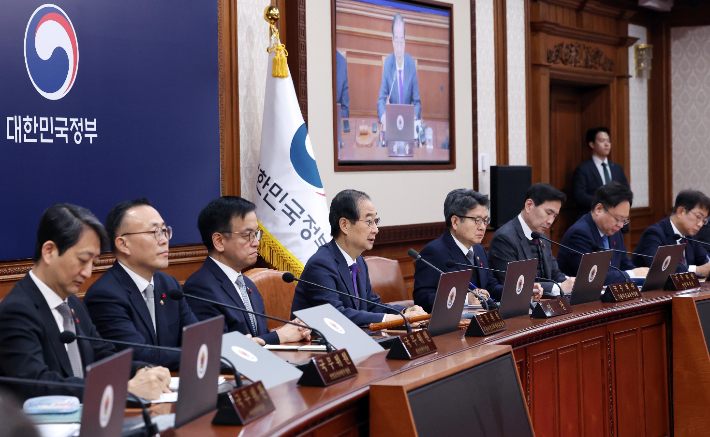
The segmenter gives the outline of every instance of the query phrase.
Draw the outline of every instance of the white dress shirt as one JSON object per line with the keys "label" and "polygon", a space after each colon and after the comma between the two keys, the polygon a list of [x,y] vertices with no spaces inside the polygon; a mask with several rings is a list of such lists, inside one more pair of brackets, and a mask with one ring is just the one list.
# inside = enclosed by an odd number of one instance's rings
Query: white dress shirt
{"label": "white dress shirt", "polygon": [[[459,248],[463,253],[465,257],[466,257],[470,249],[472,251],[472,247],[468,249],[466,248],[464,244],[459,241],[452,233],[451,235],[454,241]],[[468,297],[469,297],[468,293],[467,292],[466,297],[465,305],[469,305]]]}
{"label": "white dress shirt", "polygon": [[[518,217],[520,223],[524,233],[527,239],[532,240],[533,240],[532,235],[532,231],[525,221],[523,219],[521,214],[519,214]],[[556,296],[560,295],[560,289],[555,283],[551,289],[551,293]],[[566,275],[565,276],[568,278]]]}
{"label": "white dress shirt", "polygon": [[135,283],[143,298],[147,305],[147,299],[145,293],[145,291],[149,284],[154,286],[154,281],[152,276],[150,281],[145,280],[144,278],[134,272],[126,266],[117,260],[116,262],[124,269]]}
{"label": "white dress shirt", "polygon": [[[55,292],[44,283],[30,270],[29,275],[40,291],[46,301],[57,324],[60,333],[64,331],[63,325],[64,323],[64,319],[57,309],[59,305],[66,302],[66,300],[61,299]],[[64,344],[66,350],[69,344]]]}
{"label": "white dress shirt", "polygon": [[[674,224],[672,220],[669,220],[671,224],[673,232],[681,236],[681,239],[676,240],[677,244],[680,244],[681,240],[683,237],[683,235],[677,228]],[[698,266],[694,265],[688,265],[687,267],[689,272],[691,272],[695,273]],[[687,258],[687,253],[685,249],[683,254],[686,259],[686,262],[690,263],[689,262]]]}
{"label": "white dress shirt", "polygon": [[[345,259],[347,265],[350,266],[355,263],[356,263],[348,253],[342,249],[336,241],[336,245],[342,254]],[[386,313],[383,317],[382,322],[384,322],[386,318]],[[366,304],[366,302],[360,300],[360,304]],[[361,290],[358,290],[358,296]]]}
{"label": "white dress shirt", "polygon": [[601,177],[602,183],[604,186],[605,182],[604,170],[602,166],[602,163],[606,163],[609,174],[610,180],[612,180],[611,172],[608,160],[606,157],[603,161],[595,155],[592,155],[592,159]]}
{"label": "white dress shirt", "polygon": [[[226,275],[234,286],[237,287],[236,284],[237,279],[243,274],[235,270],[229,266],[217,260],[210,256],[210,257],[221,269]],[[247,306],[242,297],[242,294],[239,292],[237,293],[245,307]]]}

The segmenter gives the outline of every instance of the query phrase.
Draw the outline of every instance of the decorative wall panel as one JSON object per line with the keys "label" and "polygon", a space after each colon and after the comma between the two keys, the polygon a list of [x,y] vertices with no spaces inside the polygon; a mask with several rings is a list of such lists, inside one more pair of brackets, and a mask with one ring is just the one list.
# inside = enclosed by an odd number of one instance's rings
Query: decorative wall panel
{"label": "decorative wall panel", "polygon": [[527,124],[526,101],[526,81],[525,0],[507,0],[506,4],[507,54],[508,116],[508,135],[509,165],[527,165]]}
{"label": "decorative wall panel", "polygon": [[[648,80],[635,77],[634,49],[632,45],[629,49],[629,87],[630,149],[630,183],[634,196],[634,207],[649,207],[649,176],[648,172],[649,166],[648,149],[649,145],[648,104]],[[639,38],[637,44],[647,44],[647,27],[629,24],[629,36]],[[660,74],[660,72],[652,72],[652,74]]]}
{"label": "decorative wall panel", "polygon": [[[476,8],[476,52],[477,86],[478,134],[478,154],[485,153],[490,156],[490,165],[496,165],[496,121],[495,76],[495,57],[493,0],[477,0],[475,4]],[[490,194],[490,182],[489,173],[479,173],[479,191],[485,194]]]}

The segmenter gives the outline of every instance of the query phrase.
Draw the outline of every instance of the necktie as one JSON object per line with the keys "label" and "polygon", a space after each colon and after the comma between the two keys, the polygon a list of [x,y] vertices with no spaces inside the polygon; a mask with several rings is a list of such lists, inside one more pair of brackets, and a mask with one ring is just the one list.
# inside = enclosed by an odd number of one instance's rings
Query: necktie
{"label": "necktie", "polygon": [[469,250],[466,255],[466,257],[472,265],[475,265],[474,258],[474,254],[472,249],[469,249]]}
{"label": "necktie", "polygon": [[604,183],[607,184],[610,182],[611,182],[611,177],[608,169],[607,162],[606,164],[605,162],[601,164],[603,168],[604,176]]}
{"label": "necktie", "polygon": [[[357,279],[358,267],[356,263],[354,263],[348,267],[351,273],[352,277],[353,284],[354,290],[354,294],[357,298],[359,296],[358,294]],[[355,298],[355,306],[359,311],[359,300]]]}
{"label": "necktie", "polygon": [[[253,307],[252,307],[242,275],[239,275],[235,282],[240,295],[243,302],[245,306],[248,311],[253,311]],[[257,328],[257,322],[255,316],[252,314],[248,314],[252,330],[252,334],[255,335],[258,333]]]}
{"label": "necktie", "polygon": [[[470,280],[474,285],[479,284],[481,284],[481,280],[479,278],[479,274],[478,269],[474,268],[472,269],[471,280]],[[465,256],[467,258],[471,265],[476,266],[474,253],[472,249],[469,249],[469,250]]]}
{"label": "necktie", "polygon": [[398,87],[399,94],[398,95],[398,103],[403,105],[404,101],[402,95],[403,97],[403,85],[402,74],[402,70],[398,70],[399,79],[398,82],[399,82]]}
{"label": "necktie", "polygon": [[[685,249],[684,249],[681,255],[681,263],[685,266],[687,267],[688,266],[687,261],[685,254]],[[688,241],[684,238],[681,238],[680,241],[681,244],[686,244],[687,242]]]}
{"label": "necktie", "polygon": [[[76,340],[67,344],[67,350],[73,373],[75,377],[83,378],[83,367],[77,341]],[[63,327],[64,331],[68,331],[74,333],[76,333],[74,321],[72,314],[71,309],[67,303],[65,301],[56,308],[62,317],[63,319]]]}
{"label": "necktie", "polygon": [[610,248],[608,238],[608,236],[604,235],[602,237],[603,247],[608,250]]}
{"label": "necktie", "polygon": [[154,330],[157,334],[155,318],[154,290],[153,284],[149,284],[146,288],[143,293],[146,304],[150,314]]}

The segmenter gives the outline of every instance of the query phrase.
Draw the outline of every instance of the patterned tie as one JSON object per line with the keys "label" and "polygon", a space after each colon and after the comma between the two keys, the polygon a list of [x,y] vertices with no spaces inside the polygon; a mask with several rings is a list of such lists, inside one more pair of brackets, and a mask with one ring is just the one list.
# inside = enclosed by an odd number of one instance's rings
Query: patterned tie
{"label": "patterned tie", "polygon": [[[354,290],[354,296],[358,297],[357,277],[358,269],[357,263],[354,263],[348,267],[351,273],[352,277],[353,284]],[[359,305],[360,301],[358,299],[354,299],[355,301],[355,306],[359,311]]]}
{"label": "patterned tie", "polygon": [[605,184],[608,184],[610,181],[611,183],[611,177],[608,169],[607,162],[606,164],[605,162],[601,164],[603,168]]}
{"label": "patterned tie", "polygon": [[403,104],[404,103],[403,98],[403,85],[402,74],[402,70],[398,70],[399,77],[399,81],[398,89],[399,87],[398,102],[399,104]]}
{"label": "patterned tie", "polygon": [[[253,306],[252,308],[251,302],[247,293],[247,289],[243,279],[243,275],[239,275],[235,282],[240,295],[243,302],[245,306],[248,311],[253,311]],[[253,335],[256,335],[258,333],[257,328],[257,322],[255,316],[252,314],[248,314],[251,325]]]}
{"label": "patterned tie", "polygon": [[[73,373],[75,377],[83,378],[83,367],[77,341],[66,344],[67,350]],[[72,314],[71,309],[67,303],[64,302],[55,309],[59,312],[63,319],[63,327],[64,331],[68,331],[76,334],[74,320]]]}
{"label": "patterned tie", "polygon": [[143,292],[143,296],[149,311],[151,318],[154,330],[157,335],[155,316],[154,290],[153,284],[149,284]]}
{"label": "patterned tie", "polygon": [[474,253],[472,249],[469,249],[469,250],[466,255],[466,257],[469,261],[471,265],[475,265],[474,258]]}
{"label": "patterned tie", "polygon": [[[685,247],[681,255],[681,262],[687,269],[688,263],[687,265],[687,260],[685,254],[686,250]],[[687,242],[688,241],[684,238],[681,238],[680,241],[681,244],[686,244]]]}

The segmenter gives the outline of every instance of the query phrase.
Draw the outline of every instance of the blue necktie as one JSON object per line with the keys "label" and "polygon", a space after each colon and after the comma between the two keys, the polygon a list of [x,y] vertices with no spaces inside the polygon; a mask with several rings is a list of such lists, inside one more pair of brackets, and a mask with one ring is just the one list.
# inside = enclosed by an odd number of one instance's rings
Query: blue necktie
{"label": "blue necktie", "polygon": [[604,248],[608,250],[609,249],[610,249],[608,237],[609,236],[603,235],[602,238]]}

